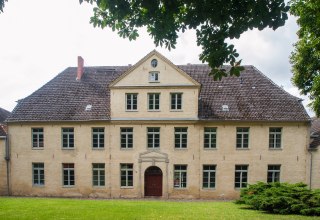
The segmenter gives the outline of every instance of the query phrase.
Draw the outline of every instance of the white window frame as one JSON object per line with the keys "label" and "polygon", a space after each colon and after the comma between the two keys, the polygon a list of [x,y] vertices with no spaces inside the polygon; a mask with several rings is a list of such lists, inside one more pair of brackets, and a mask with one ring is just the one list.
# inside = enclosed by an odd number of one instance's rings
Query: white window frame
{"label": "white window frame", "polygon": [[[204,149],[216,149],[217,137],[217,128],[213,127],[205,127],[204,130],[204,140],[203,145],[204,143]],[[208,143],[206,143],[206,139],[208,139]]]}
{"label": "white window frame", "polygon": [[[71,187],[75,186],[75,168],[74,163],[63,163],[62,166],[62,177],[63,183],[62,183],[64,187]],[[72,183],[71,176],[73,176],[73,185]],[[67,184],[65,184],[65,181],[67,181]],[[65,171],[67,172],[65,176]],[[68,167],[63,167],[66,166],[64,165],[68,166]],[[73,166],[71,167],[69,167],[69,166]],[[67,179],[64,178],[66,177]]]}
{"label": "white window frame", "polygon": [[154,83],[155,82],[159,82],[159,75],[160,75],[158,71],[152,71],[150,72],[149,73],[149,82]]}
{"label": "white window frame", "polygon": [[[269,130],[269,149],[281,149],[282,147],[282,128],[280,127],[270,127]],[[277,140],[279,140],[279,145],[277,145]],[[279,130],[281,131],[278,131]]]}
{"label": "white window frame", "polygon": [[[174,137],[174,141],[175,149],[186,149],[188,146],[188,127],[175,127],[174,130],[175,128]],[[186,142],[184,143],[183,144],[183,139],[186,139]],[[182,131],[182,129],[187,129],[184,131]],[[178,143],[177,141],[178,139]],[[181,131],[178,131],[179,130]]]}
{"label": "white window frame", "polygon": [[[202,188],[207,189],[215,189],[216,185],[216,165],[212,164],[204,164],[203,167],[203,173],[202,184]],[[206,182],[204,181],[205,175],[206,172],[208,175],[208,181]],[[207,166],[210,167],[209,169],[206,169]],[[214,186],[210,186],[212,185],[212,182]],[[213,182],[211,181],[213,178]],[[212,168],[213,166],[213,169],[210,169]],[[204,185],[207,184],[207,186]]]}
{"label": "white window frame", "polygon": [[[248,175],[249,177],[248,172],[249,166],[247,165],[235,165],[235,174],[234,187],[238,189],[247,187],[248,183]],[[245,173],[246,175],[246,181],[243,181],[244,175]],[[237,178],[239,179],[239,182],[237,182]],[[237,177],[237,173],[240,176],[238,177]],[[240,186],[237,186],[238,185]]]}
{"label": "white window frame", "polygon": [[[148,111],[159,111],[160,109],[160,93],[148,93]],[[156,97],[157,96],[159,97]],[[159,108],[156,108],[157,107]]]}
{"label": "white window frame", "polygon": [[[101,186],[105,186],[105,163],[93,163],[92,166],[92,185],[97,187]],[[97,179],[94,178],[97,177]]]}
{"label": "white window frame", "polygon": [[42,128],[31,128],[32,130],[32,148],[37,149],[43,149],[44,147],[44,129]]}
{"label": "white window frame", "polygon": [[[62,133],[62,149],[74,149],[75,147],[75,141],[74,128],[63,128],[61,129]],[[65,147],[64,144],[64,139],[66,139],[67,140],[66,145]]]}
{"label": "white window frame", "polygon": [[[249,147],[249,140],[250,134],[249,136],[250,130],[250,128],[248,127],[237,127],[236,130],[237,130],[236,135],[236,149],[248,149]],[[244,142],[245,138],[246,139],[248,140],[246,144],[247,144],[246,146]],[[240,140],[240,146],[238,146],[239,143],[238,142],[239,138]],[[239,135],[242,137],[238,138],[238,136]]]}
{"label": "white window frame", "polygon": [[174,174],[173,179],[174,185],[173,183],[174,188],[187,188],[187,172],[188,166],[186,165],[174,165]]}
{"label": "white window frame", "polygon": [[[281,166],[282,165],[276,164],[269,164],[268,166],[267,179],[267,183],[269,183],[280,182]],[[269,174],[271,174],[271,181],[269,181]],[[275,169],[276,166],[279,169]],[[276,180],[277,178],[278,176],[278,180]]]}
{"label": "white window frame", "polygon": [[[147,148],[150,149],[159,149],[160,147],[160,127],[148,127],[147,130]],[[158,140],[158,146],[156,146],[156,140]],[[149,140],[153,141],[150,144]],[[152,138],[149,138],[150,137]]]}
{"label": "white window frame", "polygon": [[[104,149],[105,141],[105,128],[101,127],[94,127],[96,128],[92,128],[92,148],[95,149]],[[96,147],[94,141],[94,140],[96,139],[97,140]]]}
{"label": "white window frame", "polygon": [[[45,184],[45,176],[44,163],[42,162],[38,162],[40,163],[32,163],[32,180],[33,186],[44,186]],[[43,167],[39,167],[40,164]]]}
{"label": "white window frame", "polygon": [[[124,128],[120,128],[120,148],[123,149],[131,149],[133,148],[133,128],[127,127],[122,127]],[[131,139],[132,141],[132,143],[129,143],[129,139]],[[129,128],[132,131],[128,131]],[[123,147],[123,144],[125,144],[125,147]],[[123,137],[124,135],[124,139]]]}
{"label": "white window frame", "polygon": [[[170,109],[174,111],[182,111],[182,106],[183,104],[182,99],[183,93],[171,93],[170,96],[171,94],[170,105]],[[180,105],[178,104],[178,100],[180,100]]]}
{"label": "white window frame", "polygon": [[[137,111],[138,109],[138,93],[126,93],[125,96],[126,97],[126,101],[125,105],[126,111]],[[136,104],[133,103],[136,102]]]}
{"label": "white window frame", "polygon": [[[120,166],[120,187],[123,188],[132,188],[133,186],[133,179],[134,181],[133,174],[133,164],[131,163],[121,163]],[[131,184],[129,178],[129,177],[131,176],[132,177]],[[122,181],[123,179],[125,182],[125,183],[123,186]],[[125,177],[124,178],[124,179],[121,178]]]}

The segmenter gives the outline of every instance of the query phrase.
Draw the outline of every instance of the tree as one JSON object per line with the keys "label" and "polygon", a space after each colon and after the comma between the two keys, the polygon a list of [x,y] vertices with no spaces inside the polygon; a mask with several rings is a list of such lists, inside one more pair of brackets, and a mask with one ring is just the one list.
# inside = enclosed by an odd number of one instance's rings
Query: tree
{"label": "tree", "polygon": [[290,57],[290,61],[292,65],[293,76],[292,81],[300,90],[302,94],[309,95],[311,101],[310,105],[318,117],[320,117],[320,0],[293,0],[290,2],[291,6],[290,13],[298,17],[297,22],[300,27],[297,33],[299,40],[294,46],[296,46]]}
{"label": "tree", "polygon": [[0,13],[4,11],[3,10],[5,2],[9,1],[7,0],[0,0]]}
{"label": "tree", "polygon": [[[104,28],[108,27],[118,32],[119,36],[131,40],[138,38],[138,28],[145,27],[153,39],[156,46],[164,46],[169,49],[175,48],[179,32],[183,32],[188,29],[196,29],[197,44],[202,47],[202,52],[200,55],[200,60],[209,64],[212,68],[211,75],[216,79],[220,79],[224,76],[231,75],[239,75],[242,69],[240,60],[236,60],[239,55],[233,45],[226,43],[227,39],[239,38],[241,34],[250,29],[257,28],[261,30],[267,27],[275,29],[285,24],[289,8],[284,2],[284,0],[182,0],[79,0],[81,3],[85,1],[94,5],[94,14],[91,18],[91,23],[96,27]],[[219,68],[225,63],[230,63],[232,67],[228,73],[223,69]]]}

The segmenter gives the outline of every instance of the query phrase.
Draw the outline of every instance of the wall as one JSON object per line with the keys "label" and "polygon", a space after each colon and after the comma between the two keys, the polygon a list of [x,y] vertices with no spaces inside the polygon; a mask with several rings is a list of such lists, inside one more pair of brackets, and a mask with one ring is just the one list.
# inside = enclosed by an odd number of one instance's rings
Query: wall
{"label": "wall", "polygon": [[7,169],[5,157],[5,143],[6,141],[4,137],[0,137],[0,195],[7,195]]}
{"label": "wall", "polygon": [[[178,198],[237,198],[240,190],[234,189],[234,174],[235,164],[249,164],[249,183],[254,183],[258,181],[266,181],[268,164],[281,164],[281,182],[307,182],[306,172],[308,129],[307,124],[297,123],[244,123],[238,122],[210,123],[166,121],[158,122],[136,122],[93,123],[57,123],[9,124],[9,132],[11,136],[11,187],[13,195],[44,196],[84,196],[113,198],[124,197],[142,197],[144,193],[144,172],[150,166],[154,165],[160,167],[163,173],[163,197]],[[212,190],[202,190],[202,164],[216,164],[216,188]],[[188,180],[186,189],[173,189],[173,170],[174,164],[184,164],[188,166]],[[133,187],[124,189],[120,187],[120,163],[134,163],[134,182]],[[106,187],[92,187],[92,163],[105,163],[106,169]],[[250,127],[249,150],[235,150],[236,126],[242,127],[246,126]],[[75,163],[75,170],[76,182],[75,187],[63,188],[62,183],[62,163]],[[206,126],[217,127],[217,150],[203,150],[203,130]],[[160,150],[151,151],[146,148],[146,127],[160,127]],[[91,127],[105,127],[106,137],[104,150],[93,150],[91,146]],[[61,127],[75,127],[75,150],[61,150]],[[32,186],[32,162],[45,162],[45,187]],[[282,150],[268,150],[269,127],[283,127],[282,136]],[[174,149],[174,127],[188,127],[188,149]],[[120,149],[120,127],[133,127],[134,135],[134,149]],[[44,127],[45,146],[43,150],[34,150],[31,146],[31,127]]]}

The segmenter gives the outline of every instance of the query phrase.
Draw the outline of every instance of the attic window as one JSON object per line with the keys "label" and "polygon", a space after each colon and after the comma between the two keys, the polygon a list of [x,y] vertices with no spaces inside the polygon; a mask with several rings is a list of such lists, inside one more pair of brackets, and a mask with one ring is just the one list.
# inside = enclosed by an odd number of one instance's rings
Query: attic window
{"label": "attic window", "polygon": [[229,111],[229,109],[228,105],[222,105],[222,111],[226,111],[225,112]]}
{"label": "attic window", "polygon": [[159,82],[159,72],[156,72],[152,71],[154,72],[149,72],[149,82]]}
{"label": "attic window", "polygon": [[86,106],[85,111],[91,111],[92,107],[93,106],[89,104],[89,105]]}
{"label": "attic window", "polygon": [[157,67],[158,62],[157,59],[153,59],[151,62],[151,66],[154,68]]}

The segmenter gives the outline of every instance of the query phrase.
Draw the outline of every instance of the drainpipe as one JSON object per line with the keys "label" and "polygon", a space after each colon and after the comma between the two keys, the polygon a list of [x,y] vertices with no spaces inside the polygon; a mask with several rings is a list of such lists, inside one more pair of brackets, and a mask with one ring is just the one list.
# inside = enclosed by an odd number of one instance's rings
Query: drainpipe
{"label": "drainpipe", "polygon": [[9,138],[9,134],[7,134],[7,136],[5,138],[5,157],[6,163],[7,179],[7,194],[10,195],[11,195],[10,188],[10,171],[9,173],[10,169],[9,170],[10,162],[10,155]]}
{"label": "drainpipe", "polygon": [[310,148],[308,151],[310,155],[310,176],[309,185],[309,189],[311,189],[312,185],[312,176],[313,162],[313,156],[312,151]]}

